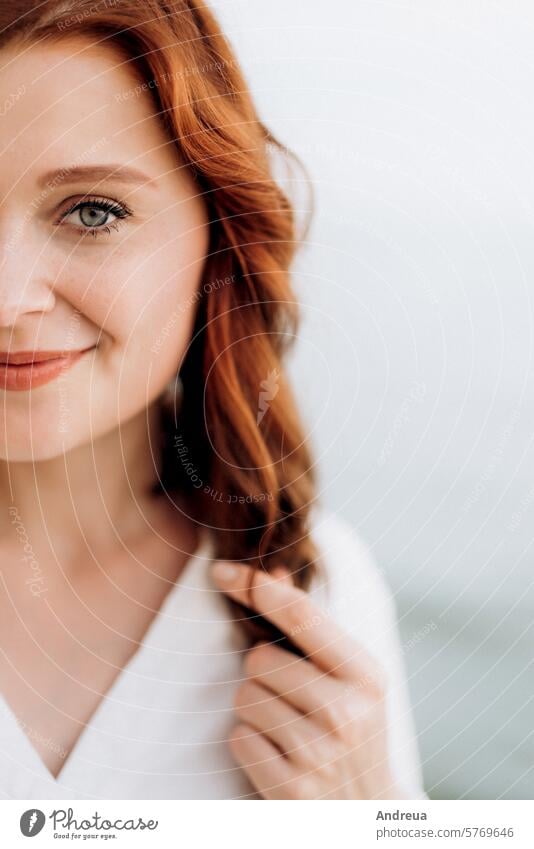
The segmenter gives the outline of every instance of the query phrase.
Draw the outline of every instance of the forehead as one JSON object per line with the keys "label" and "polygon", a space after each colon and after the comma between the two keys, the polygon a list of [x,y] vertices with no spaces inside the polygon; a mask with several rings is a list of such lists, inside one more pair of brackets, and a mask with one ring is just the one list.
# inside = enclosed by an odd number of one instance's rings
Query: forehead
{"label": "forehead", "polygon": [[66,39],[60,41],[17,48],[9,46],[0,50],[0,163],[2,174],[8,166],[13,179],[17,171],[44,170],[75,159],[79,162],[116,162],[119,154],[121,160],[160,169],[168,167],[167,158],[172,156],[168,139],[156,114],[156,109],[149,90],[120,53],[109,47],[94,46],[84,40]]}

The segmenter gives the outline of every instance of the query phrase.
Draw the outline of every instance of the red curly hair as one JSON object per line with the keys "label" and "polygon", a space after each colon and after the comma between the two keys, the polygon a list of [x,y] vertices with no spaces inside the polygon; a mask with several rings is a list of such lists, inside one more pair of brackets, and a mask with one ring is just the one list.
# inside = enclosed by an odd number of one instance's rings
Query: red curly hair
{"label": "red curly hair", "polygon": [[[0,5],[0,43],[31,43],[77,36],[119,51],[152,95],[156,109],[185,166],[190,169],[207,206],[210,225],[210,245],[206,261],[204,293],[198,299],[194,334],[179,370],[184,390],[178,413],[161,406],[162,461],[158,491],[180,498],[195,521],[210,531],[216,558],[243,561],[270,570],[279,564],[287,566],[297,586],[308,587],[317,555],[309,534],[309,510],[315,497],[313,466],[293,399],[283,372],[282,360],[297,332],[298,306],[291,288],[289,270],[298,243],[293,206],[273,177],[270,153],[279,146],[257,114],[233,52],[208,7],[195,0],[43,0],[14,0]],[[248,633],[258,635],[258,622],[245,618]]]}

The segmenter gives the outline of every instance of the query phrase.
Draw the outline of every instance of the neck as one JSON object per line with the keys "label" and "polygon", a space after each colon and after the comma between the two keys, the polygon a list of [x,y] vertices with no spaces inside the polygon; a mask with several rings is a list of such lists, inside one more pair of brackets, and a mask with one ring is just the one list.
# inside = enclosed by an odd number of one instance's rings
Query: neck
{"label": "neck", "polygon": [[158,476],[159,464],[159,419],[157,406],[153,405],[113,431],[57,457],[38,462],[0,462],[0,533],[9,539],[15,537],[15,524],[24,529],[24,538],[29,540],[33,550],[52,552],[56,557],[74,561],[81,551],[101,551],[135,535],[146,525],[143,521],[155,501],[150,491]]}

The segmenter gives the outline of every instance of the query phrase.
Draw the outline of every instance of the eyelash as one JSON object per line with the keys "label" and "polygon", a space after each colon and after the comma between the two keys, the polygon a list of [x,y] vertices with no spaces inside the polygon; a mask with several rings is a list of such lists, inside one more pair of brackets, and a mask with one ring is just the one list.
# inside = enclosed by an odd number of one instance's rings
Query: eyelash
{"label": "eyelash", "polygon": [[101,198],[86,198],[77,201],[62,214],[59,223],[75,212],[85,209],[92,209],[97,210],[114,215],[116,220],[114,220],[109,224],[103,224],[97,227],[81,226],[74,225],[78,233],[83,237],[90,235],[96,237],[102,234],[111,234],[111,229],[118,230],[120,225],[120,221],[124,220],[133,214],[126,204],[109,199]]}

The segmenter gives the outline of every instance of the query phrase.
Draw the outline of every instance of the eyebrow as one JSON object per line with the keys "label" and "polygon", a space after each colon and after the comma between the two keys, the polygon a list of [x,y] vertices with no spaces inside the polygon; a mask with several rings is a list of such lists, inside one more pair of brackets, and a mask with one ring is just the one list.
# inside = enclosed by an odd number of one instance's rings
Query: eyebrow
{"label": "eyebrow", "polygon": [[139,170],[117,164],[108,165],[94,165],[65,167],[47,172],[38,179],[39,186],[43,188],[53,188],[57,186],[88,181],[97,182],[110,181],[127,184],[145,184],[151,188],[155,186],[155,179],[149,177]]}

